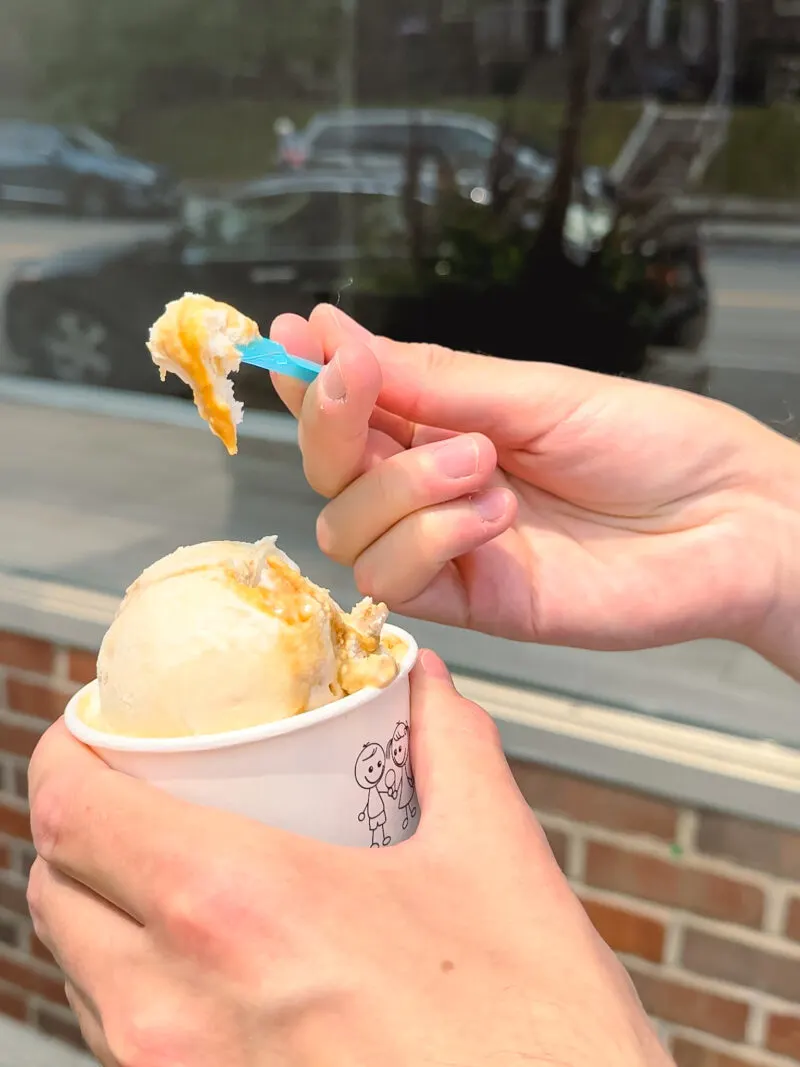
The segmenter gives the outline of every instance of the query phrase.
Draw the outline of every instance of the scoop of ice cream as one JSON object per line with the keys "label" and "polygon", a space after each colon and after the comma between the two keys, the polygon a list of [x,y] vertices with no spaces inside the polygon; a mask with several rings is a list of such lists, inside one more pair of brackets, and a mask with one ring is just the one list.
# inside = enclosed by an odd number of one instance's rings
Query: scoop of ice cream
{"label": "scoop of ice cream", "polygon": [[404,649],[382,642],[382,630],[388,611],[366,599],[350,614],[343,612],[326,591],[302,576],[294,563],[269,538],[256,543],[212,542],[182,548],[152,565],[131,585],[101,646],[98,661],[98,700],[82,713],[88,724],[107,732],[140,737],[170,737],[224,732],[282,719],[325,704],[370,685],[383,686],[395,678]]}
{"label": "scoop of ice cream", "polygon": [[257,324],[229,305],[198,294],[186,293],[183,297],[168,304],[165,311],[152,327],[149,335],[148,348],[163,380],[168,372],[174,373],[191,388],[197,409],[214,434],[222,440],[231,455],[237,452],[237,425],[242,421],[243,407],[235,398],[229,375],[238,370],[242,357],[236,346],[256,339],[260,336]]}

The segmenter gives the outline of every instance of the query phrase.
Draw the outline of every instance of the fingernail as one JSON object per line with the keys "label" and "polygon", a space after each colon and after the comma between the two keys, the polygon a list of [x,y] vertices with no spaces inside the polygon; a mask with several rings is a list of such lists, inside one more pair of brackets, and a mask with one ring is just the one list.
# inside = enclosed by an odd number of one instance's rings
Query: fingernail
{"label": "fingernail", "polygon": [[338,326],[352,338],[369,343],[373,338],[373,334],[367,329],[340,309],[331,305],[330,311]]}
{"label": "fingernail", "polygon": [[463,437],[452,439],[439,444],[433,448],[435,463],[439,473],[449,478],[459,479],[472,476],[477,472],[479,461],[479,450],[477,442],[473,438]]}
{"label": "fingernail", "polygon": [[332,361],[324,367],[319,377],[320,386],[326,398],[332,401],[341,402],[346,398],[347,390],[338,355],[335,355]]}
{"label": "fingernail", "polygon": [[498,488],[473,496],[472,502],[475,509],[483,522],[493,522],[502,518],[506,513],[508,506],[507,496],[505,490]]}
{"label": "fingernail", "polygon": [[426,649],[420,651],[419,659],[420,665],[426,674],[432,677],[436,677],[443,680],[451,681],[451,674],[445,663],[433,651]]}

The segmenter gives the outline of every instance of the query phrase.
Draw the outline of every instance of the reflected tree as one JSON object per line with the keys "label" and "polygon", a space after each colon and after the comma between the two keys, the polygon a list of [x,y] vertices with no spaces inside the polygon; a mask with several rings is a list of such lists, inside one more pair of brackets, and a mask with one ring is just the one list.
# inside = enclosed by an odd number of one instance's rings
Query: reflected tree
{"label": "reflected tree", "polygon": [[55,117],[91,123],[107,130],[118,130],[128,115],[167,102],[210,98],[227,89],[238,90],[243,83],[268,84],[275,75],[296,92],[303,92],[316,75],[334,78],[338,52],[336,42],[341,31],[341,6],[324,0],[176,0],[5,0],[4,21],[17,28],[30,60],[39,100]]}

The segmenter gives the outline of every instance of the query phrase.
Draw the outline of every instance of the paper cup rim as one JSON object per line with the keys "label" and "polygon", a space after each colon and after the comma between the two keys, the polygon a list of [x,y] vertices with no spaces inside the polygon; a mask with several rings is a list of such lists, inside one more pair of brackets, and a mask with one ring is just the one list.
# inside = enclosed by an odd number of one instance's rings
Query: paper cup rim
{"label": "paper cup rim", "polygon": [[251,744],[307,729],[337,718],[373,701],[390,690],[408,676],[417,659],[419,649],[416,641],[408,632],[394,625],[386,624],[384,630],[401,639],[409,646],[397,675],[390,684],[383,688],[369,687],[313,710],[272,722],[221,733],[159,738],[132,737],[104,732],[89,726],[78,715],[78,705],[87,693],[97,689],[97,679],[84,686],[71,697],[64,711],[65,724],[72,735],[91,748],[111,751],[159,754],[177,754],[187,752],[208,751]]}

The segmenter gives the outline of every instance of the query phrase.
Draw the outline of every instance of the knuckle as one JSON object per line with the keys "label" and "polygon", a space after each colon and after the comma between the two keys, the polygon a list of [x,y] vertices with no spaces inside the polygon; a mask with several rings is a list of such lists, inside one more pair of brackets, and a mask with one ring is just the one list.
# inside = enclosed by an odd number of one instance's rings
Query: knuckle
{"label": "knuckle", "polygon": [[339,524],[331,513],[330,508],[326,507],[317,518],[316,527],[316,537],[320,550],[333,561],[346,566],[352,565],[354,561],[353,553],[347,550],[346,543]]}
{"label": "knuckle", "polygon": [[124,1011],[116,1018],[105,1022],[105,1038],[114,1063],[122,1067],[172,1067],[176,1064],[197,1062],[201,1060],[202,1039],[201,1028],[191,1011],[187,1012],[185,1005],[176,1006],[157,997],[148,997],[124,1004]]}
{"label": "knuckle", "polygon": [[69,820],[69,812],[74,801],[74,791],[66,788],[59,779],[51,777],[40,785],[31,803],[31,827],[33,843],[37,853],[47,861],[54,861],[60,853],[64,830]]}
{"label": "knuckle", "polygon": [[334,497],[335,493],[331,488],[331,480],[328,472],[323,472],[314,452],[305,446],[302,453],[303,461],[303,470],[306,480],[313,491],[326,498]]}
{"label": "knuckle", "polygon": [[249,927],[253,915],[245,880],[232,871],[204,867],[201,878],[182,878],[180,887],[173,890],[163,904],[162,913],[168,938],[181,951],[193,957],[215,962],[225,956],[242,937],[249,938],[253,932]]}
{"label": "knuckle", "polygon": [[473,717],[472,731],[481,744],[502,751],[503,744],[499,726],[493,717],[484,709],[469,700],[468,705]]}
{"label": "knuckle", "polygon": [[378,572],[369,555],[365,554],[356,559],[353,566],[353,576],[357,589],[361,596],[371,597],[377,601],[382,601],[386,599],[381,594]]}
{"label": "knuckle", "polygon": [[433,343],[423,342],[413,346],[416,360],[421,363],[425,374],[440,371],[445,371],[452,367],[458,361],[458,354],[451,349]]}
{"label": "knuckle", "polygon": [[34,926],[37,937],[43,925],[44,895],[44,880],[46,875],[45,864],[41,858],[37,858],[30,871],[26,893],[28,907]]}

